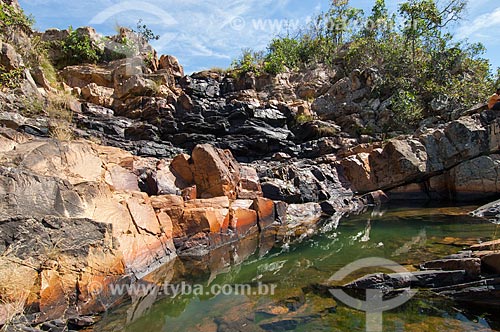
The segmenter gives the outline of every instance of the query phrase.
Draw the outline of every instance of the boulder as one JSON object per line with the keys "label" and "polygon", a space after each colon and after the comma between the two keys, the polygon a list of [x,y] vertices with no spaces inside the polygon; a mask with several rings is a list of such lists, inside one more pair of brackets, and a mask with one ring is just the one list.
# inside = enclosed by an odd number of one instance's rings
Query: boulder
{"label": "boulder", "polygon": [[102,106],[107,108],[111,108],[113,104],[114,100],[112,97],[114,93],[114,89],[105,87],[99,86],[95,83],[91,83],[81,88],[81,94],[84,99],[91,103]]}
{"label": "boulder", "polygon": [[76,66],[67,66],[61,71],[61,75],[64,79],[65,83],[71,87],[75,87],[82,88],[89,85],[93,83],[99,86],[107,88],[114,88],[113,81],[112,71],[109,69],[93,65],[80,65]]}
{"label": "boulder", "polygon": [[237,188],[240,178],[240,166],[233,157],[230,151],[226,150],[219,150],[208,144],[196,146],[192,153],[192,170],[194,181],[197,187],[199,196],[203,198],[210,197],[226,196],[234,200],[237,196]]}
{"label": "boulder", "polygon": [[116,98],[121,99],[138,96],[148,96],[154,94],[157,88],[157,84],[153,81],[145,78],[142,76],[134,75],[125,81],[117,82],[114,86],[114,90]]}
{"label": "boulder", "polygon": [[500,252],[496,251],[497,252],[489,252],[491,253],[485,255],[481,258],[482,270],[486,273],[493,274],[497,275],[500,274]]}
{"label": "boulder", "polygon": [[254,200],[253,206],[257,213],[258,219],[258,223],[261,230],[263,230],[275,223],[276,219],[275,206],[274,201],[266,198],[259,197]]}
{"label": "boulder", "polygon": [[24,64],[21,56],[17,52],[13,46],[7,43],[0,41],[0,66],[2,66],[6,72],[10,72],[9,71],[21,68]]}
{"label": "boulder", "polygon": [[178,78],[182,78],[184,75],[184,70],[177,59],[173,56],[169,55],[162,55],[159,60],[159,69],[165,69],[169,71],[174,77]]}
{"label": "boulder", "polygon": [[484,156],[467,161],[466,161],[453,168],[449,173],[450,188],[452,192],[457,200],[469,200],[480,199],[492,196],[496,196],[500,191],[499,177],[500,165],[500,155],[496,155]]}
{"label": "boulder", "polygon": [[258,230],[257,225],[258,225],[257,212],[253,208],[254,202],[251,200],[236,200],[231,203],[230,209],[230,225],[231,229],[237,233],[241,237],[245,236],[250,232],[254,232]]}

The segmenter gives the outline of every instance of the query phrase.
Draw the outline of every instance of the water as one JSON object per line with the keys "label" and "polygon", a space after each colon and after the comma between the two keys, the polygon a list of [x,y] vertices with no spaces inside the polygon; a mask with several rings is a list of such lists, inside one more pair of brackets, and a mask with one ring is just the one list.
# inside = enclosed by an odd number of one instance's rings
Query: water
{"label": "water", "polygon": [[[413,264],[455,253],[467,245],[496,238],[499,226],[466,215],[475,207],[427,208],[398,207],[342,219],[337,228],[335,222],[325,225],[322,233],[299,243],[274,249],[265,256],[251,255],[256,250],[257,240],[252,240],[235,252],[226,261],[233,261],[232,265],[218,263],[193,269],[191,264],[176,269],[181,277],[175,277],[171,282],[198,282],[203,289],[203,295],[184,295],[171,298],[164,296],[154,302],[154,296],[148,305],[127,304],[107,314],[94,331],[208,331],[365,331],[365,314],[334,300],[328,292],[322,291],[318,284],[324,284],[333,274],[346,265],[359,259],[369,257],[381,257],[396,261],[410,270],[414,270]],[[500,327],[499,318],[483,312],[469,310],[447,300],[421,291],[417,296],[401,307],[385,312],[383,317],[384,331],[494,331]],[[250,284],[251,290],[248,294],[206,295],[205,291],[227,285]],[[261,285],[277,285],[274,294],[264,293]],[[349,277],[353,279],[373,271],[359,271]],[[218,255],[216,261],[224,261]],[[240,259],[245,262],[235,265]],[[258,295],[259,290],[264,294]]]}

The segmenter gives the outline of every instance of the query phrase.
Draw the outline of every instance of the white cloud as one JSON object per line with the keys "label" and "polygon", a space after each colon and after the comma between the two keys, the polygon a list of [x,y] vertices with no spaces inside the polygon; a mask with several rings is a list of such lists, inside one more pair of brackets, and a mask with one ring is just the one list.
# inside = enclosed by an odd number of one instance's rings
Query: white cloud
{"label": "white cloud", "polygon": [[[69,25],[84,24],[93,26],[101,33],[114,33],[114,27],[118,25],[134,27],[140,17],[146,25],[162,37],[159,41],[151,42],[159,52],[177,56],[182,63],[192,64],[186,71],[191,71],[204,63],[208,67],[212,66],[212,62],[219,64],[223,62],[229,64],[231,59],[239,55],[242,48],[260,48],[279,32],[276,28],[276,21],[267,25],[254,25],[255,20],[279,20],[293,19],[305,22],[305,17],[312,14],[299,7],[299,0],[208,0],[204,1],[192,0],[98,0],[81,1],[52,0],[20,0],[31,8],[38,20],[40,28],[45,29],[53,26],[64,27]],[[282,24],[278,21],[278,27],[286,28],[286,24]],[[314,10],[315,2],[309,9]]]}
{"label": "white cloud", "polygon": [[479,39],[483,38],[486,36],[490,36],[497,33],[493,28],[499,26],[500,26],[500,6],[492,12],[478,16],[471,22],[467,22],[458,28],[456,32],[457,36],[462,39],[470,38]]}

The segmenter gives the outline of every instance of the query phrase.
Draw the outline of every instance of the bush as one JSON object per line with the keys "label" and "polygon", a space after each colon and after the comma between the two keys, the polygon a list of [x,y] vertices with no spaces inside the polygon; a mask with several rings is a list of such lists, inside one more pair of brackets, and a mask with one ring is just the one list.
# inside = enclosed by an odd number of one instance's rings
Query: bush
{"label": "bush", "polygon": [[100,59],[102,54],[92,43],[89,37],[80,33],[76,30],[69,26],[69,34],[67,38],[61,42],[61,46],[65,59],[65,66],[70,65],[74,65],[84,63],[97,63]]}
{"label": "bush", "polygon": [[0,24],[1,30],[4,34],[7,29],[19,30],[23,31],[27,33],[31,33],[32,28],[35,22],[33,17],[31,15],[27,16],[22,9],[0,2]]}
{"label": "bush", "polygon": [[24,76],[24,72],[25,68],[23,67],[18,68],[7,71],[4,67],[0,65],[0,88],[3,88],[14,89],[19,87],[22,81]]}

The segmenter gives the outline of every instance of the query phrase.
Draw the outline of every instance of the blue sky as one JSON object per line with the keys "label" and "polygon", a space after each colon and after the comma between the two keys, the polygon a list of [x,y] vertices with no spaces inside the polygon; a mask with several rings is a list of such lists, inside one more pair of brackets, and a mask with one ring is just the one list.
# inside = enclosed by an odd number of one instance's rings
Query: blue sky
{"label": "blue sky", "polygon": [[[264,49],[269,41],[276,35],[306,24],[311,17],[328,8],[329,0],[186,0],[99,0],[79,1],[57,0],[19,0],[21,6],[36,18],[36,29],[43,30],[54,27],[64,29],[71,25],[75,27],[91,25],[102,34],[114,34],[117,25],[134,27],[140,18],[153,30],[162,37],[152,43],[160,54],[171,54],[177,57],[188,73],[214,67],[227,67],[243,48]],[[488,50],[484,57],[490,58],[493,68],[500,67],[500,45],[497,41],[496,31],[500,31],[500,3],[496,0],[471,0],[468,7],[465,20],[452,27],[458,39],[467,39],[471,42],[482,42]],[[351,5],[369,11],[375,0],[351,0]],[[400,1],[385,0],[390,10],[396,10]]]}

